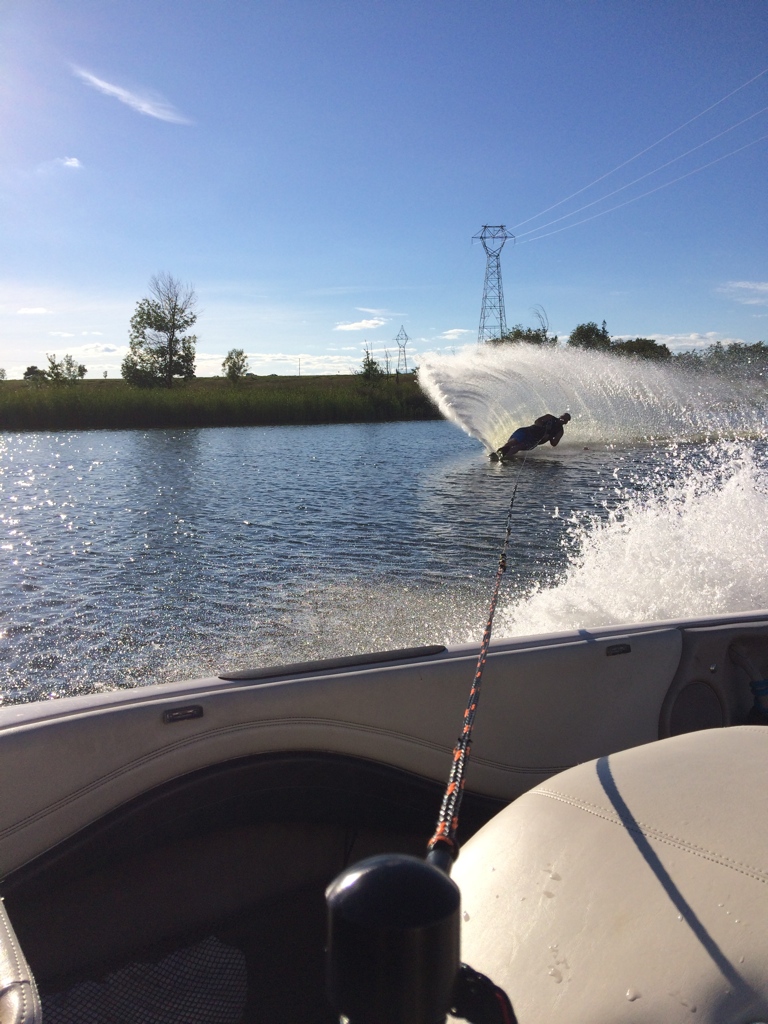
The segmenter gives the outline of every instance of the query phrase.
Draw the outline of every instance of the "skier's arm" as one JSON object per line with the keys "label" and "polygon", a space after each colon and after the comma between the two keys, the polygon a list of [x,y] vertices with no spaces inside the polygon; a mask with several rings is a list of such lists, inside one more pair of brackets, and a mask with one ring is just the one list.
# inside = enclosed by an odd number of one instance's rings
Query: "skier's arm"
{"label": "skier's arm", "polygon": [[564,432],[562,424],[559,424],[557,429],[554,434],[550,439],[550,443],[552,447],[556,447],[562,437]]}

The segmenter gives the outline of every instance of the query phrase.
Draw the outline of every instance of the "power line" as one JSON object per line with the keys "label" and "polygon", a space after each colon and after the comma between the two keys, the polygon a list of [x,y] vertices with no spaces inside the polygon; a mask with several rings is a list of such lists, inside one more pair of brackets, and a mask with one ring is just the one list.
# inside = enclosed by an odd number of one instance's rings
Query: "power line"
{"label": "power line", "polygon": [[761,137],[709,162],[657,187],[610,208],[576,222],[535,237],[525,239],[519,244],[526,244],[575,227],[619,209],[678,182],[750,147],[758,143],[768,139],[768,134]]}
{"label": "power line", "polygon": [[748,121],[768,111],[768,105],[712,137],[652,170],[647,172],[634,180],[594,200],[571,212],[521,234],[517,235],[518,240],[528,235],[533,234],[561,221],[577,215],[579,213],[597,204],[606,200],[689,155],[739,127]]}
{"label": "power line", "polygon": [[702,111],[616,167],[597,178],[589,184],[548,207],[537,214],[513,226],[513,230],[541,217],[579,195],[614,173],[621,169],[662,143],[730,98],[748,86],[768,72],[768,67]]}

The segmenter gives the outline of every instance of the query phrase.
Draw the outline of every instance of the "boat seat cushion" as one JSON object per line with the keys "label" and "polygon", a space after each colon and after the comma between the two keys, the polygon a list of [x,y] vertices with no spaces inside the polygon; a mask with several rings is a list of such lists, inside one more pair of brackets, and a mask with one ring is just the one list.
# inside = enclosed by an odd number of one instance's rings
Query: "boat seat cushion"
{"label": "boat seat cushion", "polygon": [[462,851],[452,875],[461,887],[463,908],[462,959],[503,987],[510,996],[520,1024],[634,1024],[693,1021],[699,1024],[743,1024],[768,1017],[768,728],[757,726],[702,731],[654,742],[579,765],[548,780],[515,801],[480,830]]}
{"label": "boat seat cushion", "polygon": [[42,1019],[40,1003],[35,982],[10,922],[2,900],[0,898],[0,1024],[40,1024]]}

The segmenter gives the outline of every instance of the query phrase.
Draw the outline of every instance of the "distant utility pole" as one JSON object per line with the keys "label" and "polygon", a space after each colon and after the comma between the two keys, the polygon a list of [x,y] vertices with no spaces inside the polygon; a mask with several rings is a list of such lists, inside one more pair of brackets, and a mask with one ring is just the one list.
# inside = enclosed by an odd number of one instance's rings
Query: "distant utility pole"
{"label": "distant utility pole", "polygon": [[507,333],[500,261],[500,253],[507,239],[515,236],[503,225],[484,225],[479,233],[473,236],[473,240],[479,239],[483,244],[487,257],[483,296],[478,336],[478,344],[499,338],[503,338]]}
{"label": "distant utility pole", "polygon": [[395,339],[399,349],[398,353],[397,372],[401,372],[408,373],[407,363],[406,346],[410,339],[402,325]]}

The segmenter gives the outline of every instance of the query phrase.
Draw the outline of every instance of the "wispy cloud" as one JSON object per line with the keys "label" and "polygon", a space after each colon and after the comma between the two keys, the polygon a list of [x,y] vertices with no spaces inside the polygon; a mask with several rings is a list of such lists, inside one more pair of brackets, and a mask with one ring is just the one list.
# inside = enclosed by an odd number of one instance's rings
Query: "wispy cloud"
{"label": "wispy cloud", "polygon": [[378,328],[389,321],[381,317],[375,317],[371,319],[366,319],[350,323],[340,323],[335,326],[333,330],[346,331],[355,331]]}
{"label": "wispy cloud", "polygon": [[123,349],[111,344],[95,343],[89,343],[84,345],[79,346],[79,351],[85,354],[92,354],[96,355],[117,353],[123,351]]}
{"label": "wispy cloud", "polygon": [[451,341],[455,341],[465,334],[470,334],[475,333],[469,329],[457,329],[459,328],[446,331],[440,335],[438,335],[438,338]]}
{"label": "wispy cloud", "polygon": [[768,282],[738,281],[729,281],[718,289],[721,293],[727,295],[734,300],[742,304],[751,305],[768,305]]}
{"label": "wispy cloud", "polygon": [[122,87],[108,82],[77,66],[73,66],[72,70],[74,74],[87,84],[106,95],[114,98],[140,113],[167,122],[179,124],[191,124],[192,122],[175,109],[172,104],[156,94],[132,92]]}
{"label": "wispy cloud", "polygon": [[16,310],[17,315],[43,315],[52,313],[53,311],[44,307],[23,307]]}
{"label": "wispy cloud", "polygon": [[56,158],[55,163],[66,168],[77,169],[82,169],[83,165],[77,157],[63,157],[59,158]]}
{"label": "wispy cloud", "polygon": [[73,333],[61,331],[50,331],[48,335],[55,337],[70,338],[75,336]]}

